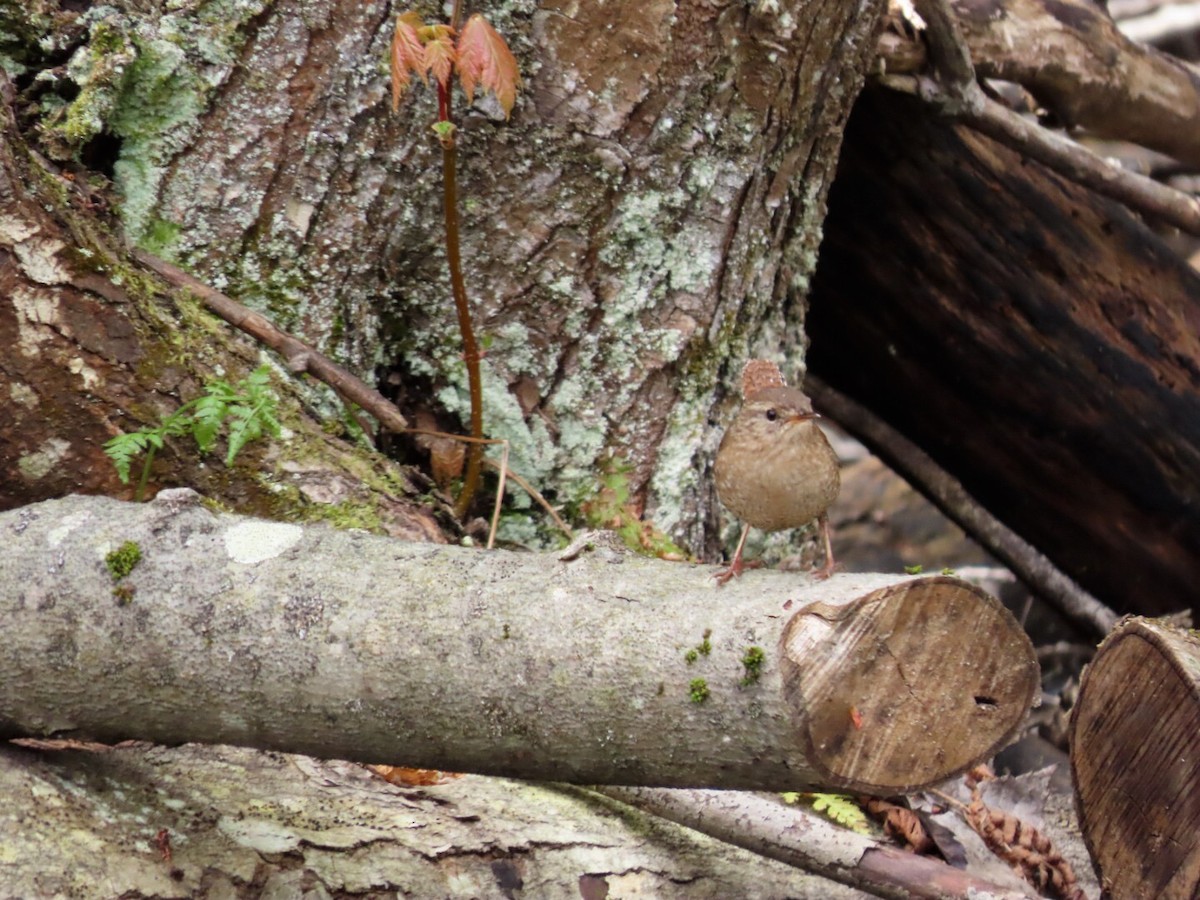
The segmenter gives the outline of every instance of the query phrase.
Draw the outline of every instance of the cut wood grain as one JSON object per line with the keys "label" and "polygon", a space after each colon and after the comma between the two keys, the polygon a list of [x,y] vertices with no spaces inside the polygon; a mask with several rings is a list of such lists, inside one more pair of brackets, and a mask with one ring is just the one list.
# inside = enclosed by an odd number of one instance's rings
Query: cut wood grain
{"label": "cut wood grain", "polygon": [[1082,832],[1103,883],[1111,887],[1111,896],[1133,900],[1189,900],[1200,893],[1200,686],[1200,639],[1196,633],[1151,620],[1136,618],[1124,620],[1102,644],[1083,678],[1071,725],[1071,763]]}

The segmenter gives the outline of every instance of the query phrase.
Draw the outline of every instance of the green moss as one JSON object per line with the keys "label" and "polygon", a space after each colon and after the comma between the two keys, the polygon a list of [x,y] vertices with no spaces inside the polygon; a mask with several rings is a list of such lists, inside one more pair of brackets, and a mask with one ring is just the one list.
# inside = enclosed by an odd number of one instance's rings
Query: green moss
{"label": "green moss", "polygon": [[701,704],[707,701],[710,696],[710,690],[705,679],[701,678],[695,678],[689,684],[689,698],[692,703]]}
{"label": "green moss", "polygon": [[179,224],[158,218],[153,218],[148,221],[141,243],[142,247],[151,253],[168,260],[173,258],[173,249],[179,238],[182,228]]}
{"label": "green moss", "polygon": [[376,502],[372,500],[360,501],[354,499],[332,504],[315,503],[305,507],[300,516],[305,521],[327,523],[338,529],[360,529],[379,534],[385,533],[381,516]]}
{"label": "green moss", "polygon": [[112,594],[115,599],[118,606],[123,607],[129,605],[132,601],[135,594],[135,590],[131,585],[121,584],[113,588]]}
{"label": "green moss", "polygon": [[113,581],[119,581],[129,575],[141,560],[142,554],[139,545],[133,541],[125,541],[117,549],[110,552],[105,556],[105,563]]}
{"label": "green moss", "polygon": [[694,664],[698,660],[699,654],[695,648],[690,648],[685,654],[684,658],[688,665]]}
{"label": "green moss", "polygon": [[644,555],[671,560],[683,560],[688,558],[688,554],[651,522],[644,521],[632,501],[629,482],[629,466],[619,457],[614,456],[601,463],[601,474],[593,495],[578,504],[578,512],[591,527],[614,530],[626,545],[635,551]]}
{"label": "green moss", "polygon": [[[263,10],[267,0],[203,0],[179,10],[135,9],[127,12],[105,4],[92,6],[76,21],[87,28],[87,42],[74,53],[66,68],[67,78],[79,88],[69,102],[45,103],[41,131],[53,155],[62,159],[76,157],[96,136],[106,132],[121,139],[121,151],[114,165],[114,180],[123,200],[119,213],[131,238],[140,243],[149,234],[148,249],[163,249],[165,236],[150,218],[165,169],[174,155],[190,143],[213,90],[227,77],[245,36],[243,24]],[[53,40],[54,31],[51,27],[38,41]]]}
{"label": "green moss", "polygon": [[745,675],[741,682],[742,686],[748,686],[756,682],[760,679],[765,660],[765,652],[761,647],[752,646],[747,648],[742,657],[742,664],[745,671]]}

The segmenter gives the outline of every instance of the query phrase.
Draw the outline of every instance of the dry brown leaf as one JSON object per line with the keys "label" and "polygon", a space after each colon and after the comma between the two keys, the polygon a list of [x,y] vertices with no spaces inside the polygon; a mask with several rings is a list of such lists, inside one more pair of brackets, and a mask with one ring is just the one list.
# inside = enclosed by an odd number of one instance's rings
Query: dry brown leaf
{"label": "dry brown leaf", "polygon": [[866,798],[865,803],[866,812],[883,821],[885,835],[902,840],[907,849],[917,854],[930,854],[935,848],[935,844],[917,813],[912,810],[879,798]]}
{"label": "dry brown leaf", "polygon": [[443,784],[455,779],[463,777],[461,773],[446,772],[439,770],[435,770],[379,765],[369,765],[367,768],[374,772],[385,780],[392,784],[404,787],[427,786]]}

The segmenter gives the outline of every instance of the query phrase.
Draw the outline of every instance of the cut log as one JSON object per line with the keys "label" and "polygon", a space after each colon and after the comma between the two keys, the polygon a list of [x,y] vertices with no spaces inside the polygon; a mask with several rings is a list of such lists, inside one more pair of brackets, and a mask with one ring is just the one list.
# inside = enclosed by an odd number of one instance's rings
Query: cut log
{"label": "cut log", "polygon": [[[993,598],[957,578],[843,575],[826,582],[775,572],[755,572],[717,592],[712,567],[665,563],[598,549],[570,559],[422,544],[210,513],[186,490],[139,505],[102,498],[70,497],[0,514],[8,551],[0,560],[0,684],[0,737],[56,735],[110,742],[134,737],[163,743],[220,742],[344,759],[582,783],[792,789],[817,786],[867,792],[907,792],[958,773],[1007,743],[1019,728],[1039,683],[1032,646],[1010,614]],[[131,541],[141,561],[115,583],[105,558]]]}
{"label": "cut log", "polygon": [[1071,762],[1082,832],[1099,875],[1113,897],[1135,900],[1186,900],[1200,895],[1200,750],[1196,741],[1200,730],[1200,638],[1195,634],[1163,623],[1138,618],[1124,620],[1101,645],[1092,664],[1086,669],[1071,723]]}

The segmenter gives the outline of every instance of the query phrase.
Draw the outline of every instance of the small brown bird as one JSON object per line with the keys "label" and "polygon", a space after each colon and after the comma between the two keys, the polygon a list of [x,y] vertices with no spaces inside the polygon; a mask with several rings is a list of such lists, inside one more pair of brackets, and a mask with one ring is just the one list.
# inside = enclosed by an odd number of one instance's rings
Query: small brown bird
{"label": "small brown bird", "polygon": [[826,564],[815,574],[821,579],[831,575],[834,563],[826,512],[838,495],[840,484],[838,460],[819,426],[809,398],[797,389],[786,386],[775,364],[752,360],[743,371],[743,407],[724,435],[715,460],[716,487],[721,502],[745,524],[731,565],[716,575],[721,585],[741,574],[745,566],[741,556],[750,526],[769,531],[796,528],[817,519],[822,531]]}

